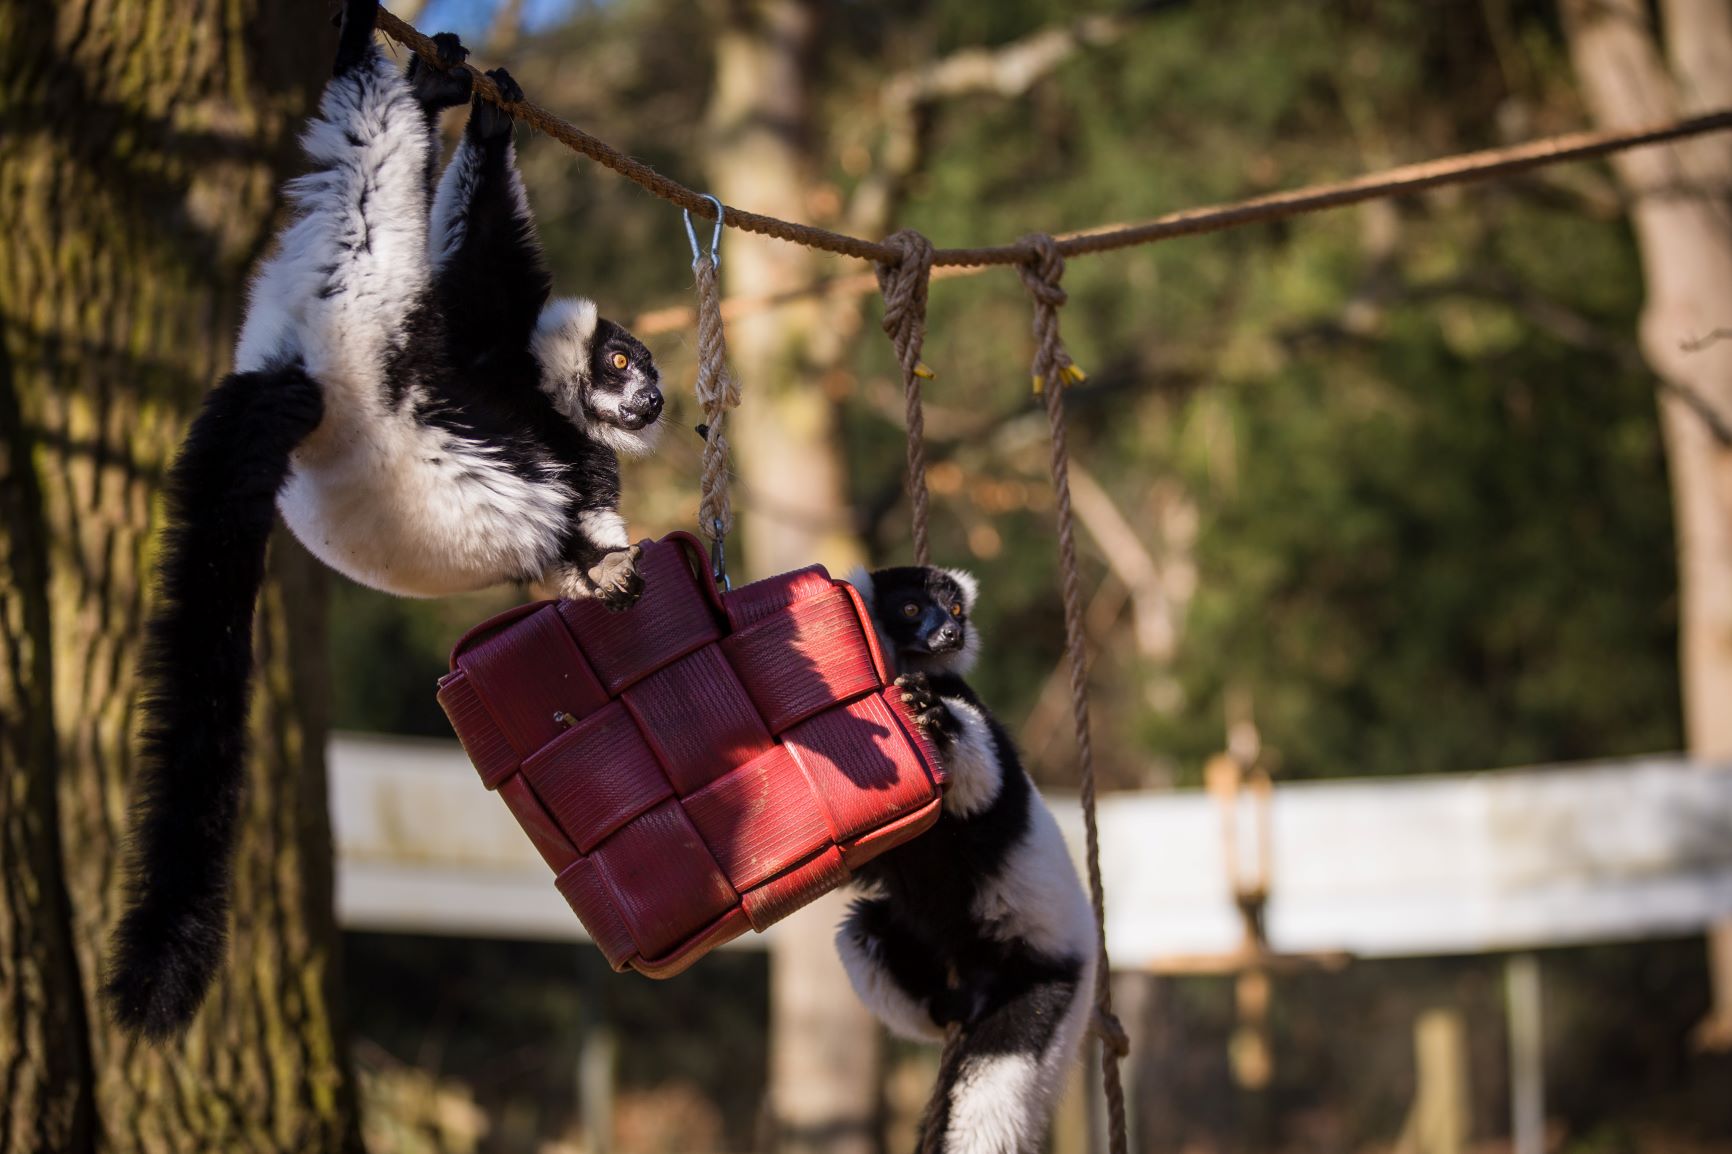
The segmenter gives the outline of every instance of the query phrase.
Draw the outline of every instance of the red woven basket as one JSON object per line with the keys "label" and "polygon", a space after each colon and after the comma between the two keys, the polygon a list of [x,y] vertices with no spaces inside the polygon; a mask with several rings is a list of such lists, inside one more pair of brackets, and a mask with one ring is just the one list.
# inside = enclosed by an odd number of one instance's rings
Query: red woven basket
{"label": "red woven basket", "polygon": [[679,532],[643,548],[644,595],[633,609],[617,614],[585,600],[525,605],[481,624],[459,640],[438,698],[487,788],[499,793],[556,875],[555,884],[614,968],[670,977],[748,928],[760,931],[847,880],[855,867],[928,828],[938,817],[943,780],[940,763],[899,700],[865,608],[853,588],[814,566],[717,594],[696,538]]}

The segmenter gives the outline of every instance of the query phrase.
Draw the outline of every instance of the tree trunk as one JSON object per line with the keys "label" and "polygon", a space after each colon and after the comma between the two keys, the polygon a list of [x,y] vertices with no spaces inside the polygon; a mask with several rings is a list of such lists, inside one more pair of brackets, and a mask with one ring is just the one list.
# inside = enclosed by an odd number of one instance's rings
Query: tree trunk
{"label": "tree trunk", "polygon": [[[820,302],[808,301],[741,319],[728,331],[730,360],[743,389],[742,404],[729,419],[740,488],[744,552],[733,550],[737,577],[768,575],[820,561],[839,573],[863,558],[848,512],[834,403],[819,385],[821,366],[838,351],[826,344]],[[833,897],[788,919],[772,938],[771,1106],[778,1150],[865,1154],[877,1147],[877,1027],[851,990],[830,940],[840,907]],[[810,151],[810,66],[818,13],[804,0],[726,0],[716,50],[716,84],[710,110],[710,187],[725,201],[791,219],[806,219],[805,195],[816,167]],[[721,270],[729,295],[766,296],[811,284],[821,267],[810,251],[781,241],[733,232],[722,241]]]}
{"label": "tree trunk", "polygon": [[355,1098],[335,1008],[336,944],[323,762],[325,736],[322,589],[311,560],[284,538],[275,554],[259,617],[260,663],[247,824],[237,864],[236,929],[226,976],[184,1044],[159,1050],[132,1044],[109,1028],[96,998],[107,936],[115,917],[137,694],[133,670],[147,602],[158,482],[191,409],[226,366],[247,271],[268,239],[278,183],[296,165],[295,133],[327,68],[331,35],[322,7],[251,0],[189,0],[167,5],[0,0],[0,116],[7,127],[0,210],[9,256],[0,267],[0,507],[13,582],[0,586],[0,748],[5,758],[4,872],[7,903],[0,911],[1,1151],[174,1150],[359,1150]]}
{"label": "tree trunk", "polygon": [[[820,386],[819,372],[833,351],[826,343],[820,302],[810,300],[741,318],[728,332],[730,359],[743,388],[743,402],[732,418],[735,471],[745,492],[744,555],[751,575],[768,575],[820,561],[840,571],[861,560],[860,544],[849,516],[834,403]],[[815,6],[802,0],[728,0],[716,48],[716,85],[711,104],[708,167],[713,192],[724,200],[788,219],[807,219],[806,194],[817,168],[811,152],[811,59],[818,16]],[[791,291],[811,284],[821,269],[817,255],[798,245],[733,231],[723,241],[721,270],[728,295],[753,297]]]}
{"label": "tree trunk", "polygon": [[[1732,446],[1720,443],[1701,408],[1732,420],[1732,339],[1702,341],[1707,335],[1732,326],[1732,137],[1720,132],[1671,146],[1620,153],[1612,162],[1628,197],[1648,290],[1639,333],[1645,358],[1666,387],[1661,420],[1673,490],[1679,558],[1681,664],[1688,750],[1703,759],[1732,759],[1732,525]],[[1732,5],[1724,0],[1661,0],[1664,49],[1642,0],[1561,0],[1573,62],[1587,104],[1601,128],[1622,128],[1732,105]],[[1721,988],[1715,1018],[1705,1028],[1704,1041],[1732,1047],[1732,990]],[[1713,937],[1721,983],[1732,979],[1732,926],[1721,926]]]}

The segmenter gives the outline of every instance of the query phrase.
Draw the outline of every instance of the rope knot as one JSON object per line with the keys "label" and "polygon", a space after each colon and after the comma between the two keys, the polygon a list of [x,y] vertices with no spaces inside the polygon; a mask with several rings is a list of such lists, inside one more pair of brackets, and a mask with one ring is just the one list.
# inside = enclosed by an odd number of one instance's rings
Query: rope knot
{"label": "rope knot", "polygon": [[916,326],[923,328],[934,249],[930,241],[915,229],[905,229],[885,238],[883,244],[897,252],[899,258],[894,264],[880,263],[875,265],[878,282],[885,301],[883,328],[898,343],[898,351]]}
{"label": "rope knot", "polygon": [[1034,234],[1022,242],[1033,250],[1028,260],[1018,266],[1018,272],[1035,303],[1033,325],[1036,346],[1032,367],[1032,380],[1035,393],[1056,394],[1073,374],[1073,363],[1063,344],[1059,329],[1058,310],[1068,298],[1059,283],[1064,271],[1064,260],[1056,241],[1048,234]]}
{"label": "rope knot", "polygon": [[912,508],[915,561],[922,566],[929,563],[928,517],[929,499],[925,475],[924,433],[920,382],[922,375],[932,375],[921,363],[930,276],[934,253],[930,240],[910,228],[885,237],[884,244],[900,256],[896,264],[880,263],[874,266],[884,302],[883,329],[891,339],[903,377],[905,390],[910,500]]}
{"label": "rope knot", "polygon": [[1122,1059],[1128,1056],[1130,1049],[1129,1037],[1121,1022],[1114,1013],[1097,1005],[1094,1011],[1091,1023],[1091,1030],[1108,1050],[1118,1058]]}
{"label": "rope knot", "polygon": [[1032,248],[1033,252],[1028,260],[1018,265],[1019,273],[1030,293],[1040,304],[1049,308],[1059,308],[1069,299],[1059,283],[1065,270],[1064,259],[1054,238],[1047,234],[1034,234],[1023,239],[1021,243]]}

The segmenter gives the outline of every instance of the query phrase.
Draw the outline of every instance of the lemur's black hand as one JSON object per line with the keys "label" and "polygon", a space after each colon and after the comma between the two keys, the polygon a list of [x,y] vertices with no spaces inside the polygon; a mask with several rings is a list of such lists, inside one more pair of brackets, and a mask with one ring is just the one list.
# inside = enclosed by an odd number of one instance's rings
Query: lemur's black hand
{"label": "lemur's black hand", "polygon": [[439,58],[439,67],[432,66],[417,53],[411,57],[407,77],[415,97],[425,109],[442,109],[458,106],[471,100],[473,77],[468,68],[463,66],[469,54],[457,35],[448,32],[435,34],[432,38]]}
{"label": "lemur's black hand", "polygon": [[[510,112],[494,103],[477,97],[471,114],[470,127],[480,141],[493,141],[508,136],[512,130],[514,119]],[[501,99],[506,103],[515,104],[524,100],[524,92],[507,70],[501,68],[488,71],[486,75],[497,85]]]}
{"label": "lemur's black hand", "polygon": [[901,701],[908,709],[918,727],[941,748],[947,746],[957,735],[956,719],[949,709],[933,691],[925,674],[910,673],[897,676],[895,684],[901,691]]}

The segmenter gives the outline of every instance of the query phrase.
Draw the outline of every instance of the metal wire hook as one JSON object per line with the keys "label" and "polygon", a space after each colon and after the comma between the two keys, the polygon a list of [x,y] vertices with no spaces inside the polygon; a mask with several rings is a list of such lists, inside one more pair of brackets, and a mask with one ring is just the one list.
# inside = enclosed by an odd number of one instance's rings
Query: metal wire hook
{"label": "metal wire hook", "polygon": [[[719,268],[718,248],[724,225],[725,208],[722,202],[715,196],[708,194],[699,194],[702,198],[713,204],[716,209],[716,218],[710,244],[709,255],[713,266]],[[693,254],[693,264],[695,268],[702,255],[692,221],[691,211],[687,208],[683,213],[685,227]]]}
{"label": "metal wire hook", "polygon": [[731,583],[726,570],[724,543],[724,524],[720,518],[715,518],[712,523],[713,534],[711,540],[710,558],[713,578],[725,591],[731,591]]}

